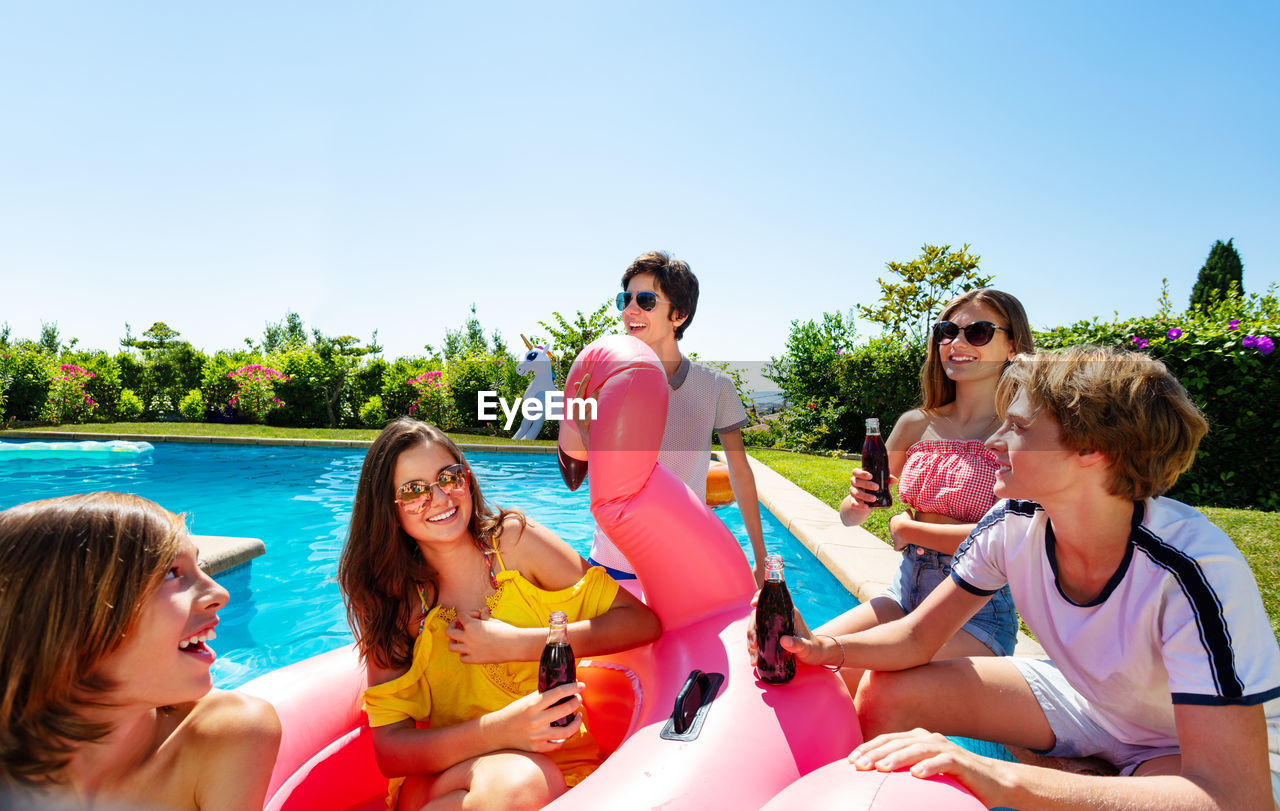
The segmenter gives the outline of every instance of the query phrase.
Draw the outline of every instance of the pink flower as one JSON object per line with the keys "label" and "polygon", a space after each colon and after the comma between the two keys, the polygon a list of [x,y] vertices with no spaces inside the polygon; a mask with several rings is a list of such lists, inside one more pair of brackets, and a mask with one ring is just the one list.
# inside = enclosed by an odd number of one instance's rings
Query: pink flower
{"label": "pink flower", "polygon": [[1136,336],[1132,338],[1133,345],[1138,349],[1143,349],[1147,347],[1149,343],[1148,339]]}
{"label": "pink flower", "polygon": [[1175,327],[1168,330],[1167,337],[1171,340],[1177,340],[1182,334],[1182,329]]}

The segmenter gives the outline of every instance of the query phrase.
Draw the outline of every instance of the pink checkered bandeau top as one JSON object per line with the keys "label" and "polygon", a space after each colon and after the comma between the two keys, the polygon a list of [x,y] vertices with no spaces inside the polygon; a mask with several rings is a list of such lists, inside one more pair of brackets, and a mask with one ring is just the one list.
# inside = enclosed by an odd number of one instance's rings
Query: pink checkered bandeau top
{"label": "pink checkered bandeau top", "polygon": [[979,440],[926,439],[918,441],[909,448],[898,486],[900,499],[916,510],[944,515],[966,522],[977,522],[997,501],[993,491],[998,469],[997,457]]}

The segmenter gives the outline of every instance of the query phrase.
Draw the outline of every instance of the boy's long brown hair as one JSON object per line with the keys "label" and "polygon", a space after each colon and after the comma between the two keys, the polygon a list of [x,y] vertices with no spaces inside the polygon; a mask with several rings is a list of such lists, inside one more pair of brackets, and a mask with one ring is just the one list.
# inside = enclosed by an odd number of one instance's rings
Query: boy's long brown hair
{"label": "boy's long brown hair", "polygon": [[183,519],[142,497],[119,493],[99,492],[26,503],[0,512],[0,680],[0,791],[5,782],[31,786],[59,782],[58,774],[78,747],[110,732],[110,726],[85,719],[84,709],[107,705],[114,685],[97,671],[102,662],[134,630],[145,602],[154,594],[177,555],[185,529]]}
{"label": "boy's long brown hair", "polygon": [[[938,321],[948,320],[959,309],[969,303],[984,305],[994,310],[1004,323],[996,324],[1011,330],[1010,338],[1015,353],[1028,353],[1034,351],[1034,339],[1025,310],[1019,300],[1010,294],[993,288],[978,288],[961,294],[951,301],[939,314]],[[954,401],[956,397],[956,383],[948,377],[941,361],[939,347],[934,339],[931,324],[927,340],[927,357],[921,371],[922,401],[921,409],[927,412]]]}
{"label": "boy's long brown hair", "polygon": [[347,617],[363,659],[383,668],[404,667],[412,657],[413,639],[408,630],[412,613],[417,604],[416,585],[423,584],[433,607],[438,594],[437,573],[423,560],[417,544],[401,527],[395,501],[396,485],[393,472],[400,453],[422,444],[443,446],[456,462],[467,465],[472,508],[468,529],[478,549],[484,551],[496,547],[506,517],[515,516],[523,524],[526,518],[518,512],[496,509],[486,501],[460,449],[447,435],[432,425],[405,416],[388,424],[373,443],[365,458],[357,487],[348,536],[340,558],[337,580],[346,600]]}

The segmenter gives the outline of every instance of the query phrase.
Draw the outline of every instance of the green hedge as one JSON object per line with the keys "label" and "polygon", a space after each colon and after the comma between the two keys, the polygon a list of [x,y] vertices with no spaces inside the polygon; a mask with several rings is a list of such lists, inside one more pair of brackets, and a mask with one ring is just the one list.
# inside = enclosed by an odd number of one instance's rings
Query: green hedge
{"label": "green hedge", "polygon": [[926,351],[921,343],[880,338],[858,345],[852,317],[839,313],[827,313],[819,320],[793,323],[784,356],[772,359],[765,374],[778,383],[790,406],[778,420],[776,426],[746,432],[744,438],[751,443],[824,451],[855,451],[861,448],[867,416],[880,418],[882,431],[886,436],[902,413],[920,405],[919,371]]}
{"label": "green hedge", "polygon": [[1203,313],[1176,313],[1166,310],[1150,317],[1104,322],[1095,319],[1037,334],[1037,345],[1050,349],[1082,344],[1108,345],[1144,351],[1164,362],[1203,411],[1211,427],[1191,469],[1181,477],[1170,496],[1201,506],[1242,507],[1280,510],[1280,409],[1280,354],[1263,352],[1256,346],[1246,346],[1246,337],[1280,339],[1280,308],[1274,295],[1252,296],[1225,301]]}
{"label": "green hedge", "polygon": [[21,421],[37,420],[47,400],[51,379],[59,365],[57,359],[49,355],[32,342],[25,341],[8,347],[0,347],[0,375],[4,375],[9,381],[6,397],[5,412],[0,418],[13,417]]}
{"label": "green hedge", "polygon": [[[1211,428],[1192,467],[1169,495],[1199,505],[1280,510],[1280,393],[1280,354],[1271,351],[1280,334],[1280,305],[1273,290],[1266,295],[1237,296],[1200,313],[1175,313],[1164,295],[1160,312],[1148,317],[1107,321],[1095,319],[1036,333],[1037,347],[1049,350],[1080,344],[1109,345],[1144,351],[1164,361],[1204,412]],[[778,420],[743,433],[747,444],[819,451],[858,451],[863,436],[865,416],[879,416],[883,432],[888,433],[900,415],[920,403],[919,373],[926,351],[922,344],[880,338],[856,346],[851,320],[836,312],[814,321],[793,323],[785,355],[774,359],[765,373],[779,384],[790,405]]]}

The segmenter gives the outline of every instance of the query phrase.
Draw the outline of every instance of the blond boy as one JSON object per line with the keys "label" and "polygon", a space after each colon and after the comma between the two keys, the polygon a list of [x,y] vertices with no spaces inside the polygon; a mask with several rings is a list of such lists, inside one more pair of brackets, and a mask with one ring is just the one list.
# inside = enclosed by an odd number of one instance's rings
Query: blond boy
{"label": "blond boy", "polygon": [[[1250,569],[1230,540],[1195,509],[1161,496],[1191,464],[1207,425],[1179,382],[1157,361],[1143,354],[1081,347],[1058,355],[1019,356],[1005,374],[997,394],[1003,426],[988,444],[1002,463],[995,490],[1001,499],[956,553],[953,574],[915,612],[895,622],[833,641],[806,632],[783,640],[803,662],[874,668],[857,691],[856,704],[868,740],[849,756],[858,768],[951,774],[989,805],[1023,808],[1272,808],[1280,759],[1275,752],[1280,720],[1280,654]],[[1008,583],[1019,612],[1053,661],[993,657],[926,662],[994,592]],[[1114,764],[1120,776],[1081,775],[979,757],[948,742],[942,735],[961,735],[1021,746],[1052,756],[1095,756]]]}

